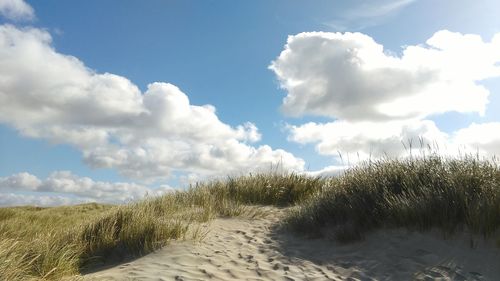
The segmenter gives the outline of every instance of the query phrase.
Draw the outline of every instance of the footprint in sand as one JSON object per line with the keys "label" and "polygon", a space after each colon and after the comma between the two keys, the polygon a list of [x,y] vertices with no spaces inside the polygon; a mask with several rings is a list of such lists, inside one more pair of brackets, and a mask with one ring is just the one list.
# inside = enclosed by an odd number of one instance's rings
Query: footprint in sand
{"label": "footprint in sand", "polygon": [[230,269],[226,269],[225,271],[232,279],[236,279],[238,278]]}
{"label": "footprint in sand", "polygon": [[[484,262],[468,267],[466,263],[456,263],[449,267],[441,262],[449,253],[440,253],[438,247],[434,248],[425,244],[406,247],[407,251],[398,252],[398,248],[381,240],[373,241],[368,240],[362,243],[369,244],[364,248],[357,244],[332,247],[332,241],[296,239],[288,234],[275,231],[271,226],[276,222],[269,218],[250,220],[235,218],[233,219],[215,219],[212,225],[213,230],[205,239],[203,243],[195,246],[190,242],[180,242],[155,252],[153,259],[146,257],[91,275],[89,280],[162,280],[158,277],[163,276],[165,280],[221,280],[225,281],[242,280],[352,280],[470,280],[478,281],[487,280],[500,280],[494,276],[500,276],[500,271],[492,267],[487,267],[494,273],[482,270],[495,262],[500,255],[488,248],[477,247],[486,254],[478,253],[478,257],[484,256]],[[385,255],[388,260],[380,259],[380,252],[372,252],[382,247],[392,253]],[[403,243],[412,238],[403,236]],[[464,255],[471,251],[466,247]],[[270,227],[262,227],[262,223]]]}
{"label": "footprint in sand", "polygon": [[253,262],[254,256],[252,255],[247,255],[246,260],[248,262]]}
{"label": "footprint in sand", "polygon": [[209,278],[213,278],[214,276],[214,275],[208,272],[204,269],[200,269],[200,272],[204,274]]}

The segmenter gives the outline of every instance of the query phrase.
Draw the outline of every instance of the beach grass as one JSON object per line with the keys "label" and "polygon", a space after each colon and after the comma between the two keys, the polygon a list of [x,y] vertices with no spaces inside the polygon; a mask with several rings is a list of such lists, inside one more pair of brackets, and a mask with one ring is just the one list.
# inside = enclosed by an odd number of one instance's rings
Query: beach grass
{"label": "beach grass", "polygon": [[500,168],[495,160],[485,160],[470,155],[459,158],[448,158],[433,154],[425,157],[398,159],[384,159],[376,161],[369,161],[348,170],[340,177],[330,179],[320,195],[313,197],[306,203],[294,209],[288,217],[286,223],[294,230],[310,235],[327,235],[346,242],[361,239],[370,230],[386,227],[392,228],[401,227],[418,230],[440,229],[446,234],[452,234],[459,230],[464,230],[487,237],[494,235],[500,229]]}
{"label": "beach grass", "polygon": [[201,233],[195,229],[199,224],[221,216],[235,216],[256,214],[247,205],[272,205],[283,206],[297,203],[317,191],[318,179],[295,174],[279,173],[269,173],[244,176],[217,180],[196,184],[183,191],[174,192],[158,197],[145,199],[141,201],[119,206],[92,204],[48,208],[24,207],[0,208],[0,280],[19,280],[36,279],[58,280],[66,276],[74,276],[87,270],[106,263],[119,261],[131,257],[143,255],[163,246],[172,240],[185,239],[196,239]]}
{"label": "beach grass", "polygon": [[123,205],[89,204],[51,208],[25,207],[0,208],[0,280],[54,280],[74,276],[100,265],[146,254],[165,245],[171,240],[186,239],[197,239],[202,233],[197,229],[201,224],[217,217],[248,216],[255,214],[249,206],[260,205],[293,206],[283,225],[289,229],[309,235],[330,235],[341,241],[359,240],[371,230],[384,227],[404,227],[421,230],[437,227],[448,233],[465,228],[488,238],[498,231],[500,224],[500,170],[495,161],[480,159],[476,157],[448,158],[432,155],[426,157],[370,161],[354,167],[337,177],[312,177],[302,174],[280,172],[276,171],[214,180],[195,184],[184,190]]}

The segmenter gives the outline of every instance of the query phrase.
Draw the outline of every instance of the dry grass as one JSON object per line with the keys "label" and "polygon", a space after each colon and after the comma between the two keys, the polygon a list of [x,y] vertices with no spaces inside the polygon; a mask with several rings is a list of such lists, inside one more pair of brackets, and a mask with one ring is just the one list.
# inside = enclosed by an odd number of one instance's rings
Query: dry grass
{"label": "dry grass", "polygon": [[61,277],[78,273],[81,249],[79,244],[73,242],[71,236],[76,225],[89,223],[93,218],[111,210],[113,206],[94,204],[51,208],[27,207],[0,208],[0,280],[60,279]]}
{"label": "dry grass", "polygon": [[48,208],[24,207],[0,208],[0,266],[0,280],[9,280],[46,279],[57,280],[65,276],[72,276],[100,264],[114,262],[126,258],[145,254],[161,247],[173,239],[196,239],[198,235],[204,235],[197,228],[198,223],[205,222],[218,216],[258,215],[258,211],[253,208],[249,208],[246,204],[262,204],[285,205],[297,203],[315,192],[319,180],[298,175],[270,173],[265,175],[252,175],[197,184],[185,191],[173,193],[127,205],[115,206],[92,204],[66,207]]}
{"label": "dry grass", "polygon": [[342,241],[357,240],[363,237],[370,230],[382,227],[404,227],[420,230],[438,228],[449,234],[463,228],[486,237],[493,235],[500,228],[500,168],[494,161],[484,160],[469,156],[458,159],[445,158],[435,155],[425,157],[396,160],[388,159],[365,163],[346,172],[343,176],[331,179],[321,194],[312,198],[293,212],[287,219],[288,225],[300,232],[315,235],[328,231],[333,232],[329,234]]}
{"label": "dry grass", "polygon": [[148,253],[163,246],[173,239],[192,239],[204,235],[198,225],[219,216],[254,216],[259,214],[259,210],[248,205],[296,206],[288,217],[286,224],[300,233],[318,234],[327,226],[336,238],[343,241],[360,239],[370,230],[382,227],[405,227],[419,229],[438,227],[447,232],[452,232],[464,227],[488,237],[498,230],[500,225],[500,168],[493,162],[470,157],[459,159],[447,159],[433,155],[429,157],[369,162],[347,171],[344,175],[336,178],[323,178],[287,173],[272,173],[251,175],[197,184],[184,191],[177,192],[127,205],[117,206],[90,204],[66,207],[46,208],[26,207],[0,208],[0,280],[56,280],[69,276],[74,276],[97,265]]}

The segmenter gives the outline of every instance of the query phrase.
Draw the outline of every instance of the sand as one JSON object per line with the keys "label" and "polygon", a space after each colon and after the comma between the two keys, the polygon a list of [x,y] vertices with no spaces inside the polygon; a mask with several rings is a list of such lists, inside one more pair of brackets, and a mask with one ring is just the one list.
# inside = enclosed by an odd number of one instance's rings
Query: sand
{"label": "sand", "polygon": [[445,239],[437,232],[418,233],[400,229],[376,231],[367,236],[363,241],[349,244],[341,244],[327,238],[309,239],[291,234],[276,227],[284,214],[284,209],[266,208],[267,217],[254,219],[238,218],[217,219],[205,226],[208,232],[202,242],[185,241],[174,242],[155,252],[127,263],[86,275],[84,280],[500,280],[500,249],[495,246],[493,242],[478,238],[471,240],[471,235],[461,234]]}

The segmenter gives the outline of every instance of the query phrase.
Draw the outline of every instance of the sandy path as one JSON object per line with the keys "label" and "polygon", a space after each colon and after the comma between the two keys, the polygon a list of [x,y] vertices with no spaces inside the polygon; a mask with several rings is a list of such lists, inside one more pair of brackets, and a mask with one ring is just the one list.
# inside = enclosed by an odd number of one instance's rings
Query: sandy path
{"label": "sandy path", "polygon": [[341,245],[328,239],[305,239],[275,229],[285,211],[273,208],[267,208],[269,215],[261,219],[216,219],[209,225],[210,231],[202,243],[175,242],[151,254],[121,265],[85,276],[87,280],[413,280],[500,280],[500,249],[493,246],[493,243],[478,240],[472,249],[470,239],[464,235],[443,241],[439,235],[412,233],[402,230],[386,230],[373,233],[364,241],[345,245]]}

